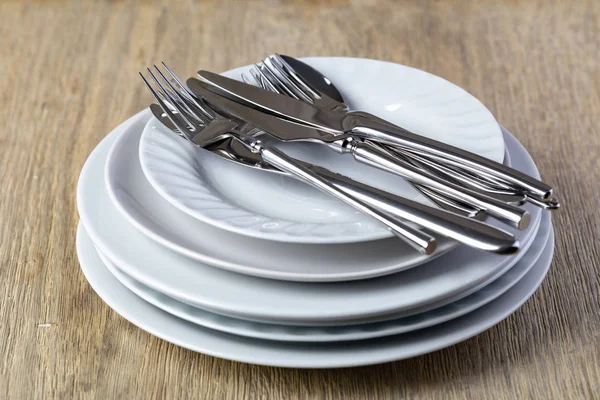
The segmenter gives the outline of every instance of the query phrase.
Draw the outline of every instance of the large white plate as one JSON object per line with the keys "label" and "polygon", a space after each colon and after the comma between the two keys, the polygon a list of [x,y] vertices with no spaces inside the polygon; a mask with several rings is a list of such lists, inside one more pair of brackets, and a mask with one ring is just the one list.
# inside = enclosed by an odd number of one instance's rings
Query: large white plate
{"label": "large white plate", "polygon": [[[239,167],[178,137],[153,118],[146,127],[140,145],[140,159],[145,175],[158,192],[172,204],[196,219],[236,233],[270,240],[304,243],[341,243],[374,240],[393,236],[382,224],[339,201],[293,179]],[[504,140],[499,126],[487,108],[466,91],[444,79],[417,69],[376,60],[326,57],[305,60],[327,75],[335,77],[335,84],[346,96],[352,109],[369,111],[399,125],[413,127],[417,132],[438,140],[455,145],[501,162],[504,154]],[[287,153],[309,162],[326,167],[358,180],[417,201],[432,205],[429,201],[404,180],[393,175],[356,162],[350,155],[341,156],[322,145],[303,143],[290,143],[278,146],[285,148]],[[241,80],[240,74],[251,67],[247,66],[223,74]]]}
{"label": "large white plate", "polygon": [[[122,129],[120,128],[108,136],[92,153],[84,166],[79,180],[77,198],[81,220],[96,245],[122,270],[140,282],[158,291],[199,308],[245,319],[300,325],[336,325],[385,319],[389,315],[396,317],[422,311],[432,304],[450,298],[454,301],[507,270],[525,253],[538,227],[541,213],[536,207],[528,207],[532,214],[532,223],[529,229],[516,233],[524,248],[515,256],[509,257],[480,252],[464,247],[458,248],[442,259],[435,260],[416,268],[382,278],[338,283],[310,283],[277,281],[238,274],[202,264],[163,248],[136,230],[117,210],[110,200],[104,186],[100,184],[108,150]],[[346,267],[332,262],[340,259],[354,266],[359,273],[361,264],[336,251],[349,245],[291,245],[243,237],[204,224],[205,230],[188,230],[190,243],[201,240],[207,252],[213,255],[222,255],[252,262],[284,265],[294,262],[292,250],[305,246],[333,252],[323,255],[332,259],[331,269]],[[122,198],[129,201],[134,212],[132,220],[139,218],[152,228],[167,227],[177,233],[190,217],[176,218],[181,212],[172,207],[153,209],[146,208],[145,197],[127,198],[131,188],[123,187]],[[517,141],[507,133],[506,140],[515,166],[536,177],[537,171],[531,159]],[[364,254],[355,254],[363,262],[362,268],[367,270],[386,248],[381,242],[364,243]],[[314,256],[305,248],[307,258]],[[142,182],[130,181],[134,186]],[[350,244],[348,251],[356,248]],[[151,188],[147,196],[155,192]]]}
{"label": "large white plate", "polygon": [[[452,242],[440,237],[438,248],[433,256],[426,257],[396,238],[355,244],[317,245],[275,242],[253,238],[227,232],[196,220],[174,207],[160,196],[145,179],[137,159],[137,151],[141,127],[148,114],[144,113],[134,119],[131,125],[123,131],[112,147],[106,163],[106,187],[113,203],[131,224],[147,236],[168,248],[186,256],[211,265],[245,274],[276,279],[302,281],[335,281],[363,279],[388,274],[409,268],[433,259],[455,246]],[[514,231],[523,245],[531,233],[535,230],[541,211],[537,208],[528,206],[532,213],[532,225],[527,232]],[[527,173],[536,174],[535,166],[527,158],[519,162]],[[102,190],[95,185],[90,190]]]}
{"label": "large white plate", "polygon": [[77,250],[82,269],[91,286],[112,309],[137,326],[158,337],[185,348],[221,358],[250,363],[274,366],[304,368],[327,368],[346,367],[382,363],[416,356],[446,347],[467,339],[495,325],[517,309],[533,294],[542,281],[550,265],[553,251],[552,242],[547,246],[542,257],[545,262],[540,262],[510,290],[492,302],[462,317],[428,328],[404,334],[362,341],[331,343],[309,343],[281,342],[247,338],[220,332],[199,326],[176,317],[153,306],[131,292],[116,279],[101,262],[92,242],[80,225],[78,231]]}
{"label": "large white plate", "polygon": [[[412,316],[374,323],[332,327],[290,326],[247,321],[216,314],[185,304],[152,289],[142,284],[121,271],[105,256],[99,251],[99,255],[104,264],[121,283],[137,295],[151,304],[175,316],[202,326],[220,331],[243,336],[271,340],[307,342],[324,342],[361,340],[398,334],[428,327],[462,316],[490,302],[507,291],[535,266],[548,242],[553,242],[550,214],[544,216],[537,236],[525,256],[507,272],[488,285],[459,301]],[[543,258],[540,263],[548,263]]]}

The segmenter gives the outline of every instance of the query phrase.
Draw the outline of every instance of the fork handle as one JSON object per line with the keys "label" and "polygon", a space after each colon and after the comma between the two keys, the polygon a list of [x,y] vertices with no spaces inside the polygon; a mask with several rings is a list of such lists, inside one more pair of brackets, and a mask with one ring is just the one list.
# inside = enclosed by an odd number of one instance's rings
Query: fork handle
{"label": "fork handle", "polygon": [[552,188],[548,185],[519,171],[475,154],[453,146],[415,134],[399,127],[388,124],[384,124],[373,119],[366,113],[354,114],[349,112],[349,115],[353,115],[351,133],[362,138],[401,147],[424,156],[434,156],[460,163],[460,167],[472,172],[488,174],[507,182],[540,199],[548,199],[552,194]]}
{"label": "fork handle", "polygon": [[344,191],[338,188],[301,163],[289,157],[279,150],[273,147],[261,147],[259,151],[261,156],[264,161],[302,181],[346,203],[364,213],[376,219],[387,227],[398,237],[405,241],[413,247],[421,252],[429,255],[436,249],[436,242],[435,238],[424,232],[410,226],[394,217],[388,215],[371,206],[364,201],[349,195]]}
{"label": "fork handle", "polygon": [[513,205],[508,204],[490,196],[452,183],[436,175],[418,168],[406,161],[397,157],[394,157],[358,140],[349,140],[340,144],[346,151],[351,153],[357,161],[394,173],[410,181],[433,189],[442,193],[449,198],[471,205],[508,224],[521,230],[526,228],[530,221],[530,215],[527,211]]}

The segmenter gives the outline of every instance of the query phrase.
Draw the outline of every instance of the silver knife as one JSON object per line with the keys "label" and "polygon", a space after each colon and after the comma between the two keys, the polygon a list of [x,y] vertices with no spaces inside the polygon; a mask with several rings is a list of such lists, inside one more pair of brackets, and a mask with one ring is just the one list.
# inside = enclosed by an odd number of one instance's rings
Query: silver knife
{"label": "silver knife", "polygon": [[240,101],[265,112],[303,124],[312,126],[320,130],[336,135],[350,135],[401,147],[425,155],[433,155],[459,163],[462,168],[478,173],[483,172],[508,182],[520,188],[527,193],[541,199],[548,199],[552,194],[552,188],[548,185],[519,171],[462,149],[415,134],[404,129],[390,124],[385,124],[367,117],[366,113],[356,113],[352,112],[342,113],[323,110],[306,103],[281,94],[272,92],[229,78],[207,71],[202,70],[197,73],[203,80],[210,83],[217,92],[235,100]]}
{"label": "silver knife", "polygon": [[[519,229],[524,229],[528,226],[530,219],[530,214],[525,210],[498,200],[485,194],[470,190],[449,182],[433,174],[424,172],[406,161],[391,157],[359,141],[353,140],[343,141],[352,138],[349,134],[330,134],[317,129],[268,114],[236,102],[211,91],[208,83],[192,78],[186,82],[189,89],[198,96],[223,112],[239,120],[247,122],[271,134],[284,141],[297,140],[314,140],[320,142],[344,142],[343,146],[359,161],[393,172],[413,182],[439,190],[452,199],[471,204],[483,210],[488,214]],[[283,96],[286,100],[290,98]]]}

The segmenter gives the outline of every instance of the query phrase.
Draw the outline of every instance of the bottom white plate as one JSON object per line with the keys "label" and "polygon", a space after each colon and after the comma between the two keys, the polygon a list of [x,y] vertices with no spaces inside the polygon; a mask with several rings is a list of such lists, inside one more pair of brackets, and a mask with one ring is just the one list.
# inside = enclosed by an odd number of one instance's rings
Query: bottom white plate
{"label": "bottom white plate", "polygon": [[134,293],[151,304],[173,315],[201,326],[241,336],[271,340],[309,342],[325,342],[362,340],[404,333],[428,327],[462,316],[488,303],[504,293],[514,285],[539,262],[545,265],[547,261],[543,256],[545,247],[552,241],[552,229],[550,213],[546,213],[543,217],[538,233],[529,249],[522,259],[507,272],[491,283],[458,301],[411,316],[372,323],[328,327],[316,326],[302,326],[284,325],[247,321],[213,313],[188,305],[154,290],[144,285],[120,270],[104,255],[97,249],[100,259],[114,276],[125,286]]}
{"label": "bottom white plate", "polygon": [[137,326],[162,339],[191,350],[222,358],[249,363],[274,366],[305,368],[333,368],[374,364],[408,358],[434,351],[454,344],[476,335],[501,321],[517,309],[533,294],[544,278],[550,265],[553,252],[553,241],[549,242],[540,260],[545,259],[546,263],[541,262],[507,292],[492,302],[464,316],[436,326],[404,334],[362,341],[333,343],[312,343],[280,342],[241,337],[204,328],[176,317],[153,306],[131,292],[116,279],[100,260],[92,242],[80,224],[77,234],[77,250],[82,269],[91,286],[112,309]]}

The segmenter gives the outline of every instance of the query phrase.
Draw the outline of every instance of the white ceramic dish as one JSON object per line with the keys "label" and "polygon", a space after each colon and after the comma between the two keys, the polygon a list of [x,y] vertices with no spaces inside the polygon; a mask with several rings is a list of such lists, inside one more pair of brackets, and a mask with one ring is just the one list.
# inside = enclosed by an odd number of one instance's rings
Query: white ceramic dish
{"label": "white ceramic dish", "polygon": [[[341,243],[365,241],[392,237],[391,233],[381,224],[350,207],[296,180],[239,167],[178,137],[153,118],[146,127],[140,143],[140,161],[146,177],[158,192],[173,205],[198,220],[236,233],[269,240],[303,243]],[[446,80],[417,69],[381,61],[351,58],[319,58],[304,60],[326,74],[335,77],[337,86],[347,97],[351,108],[357,110],[369,109],[374,114],[403,126],[409,125],[430,137],[450,143],[501,162],[504,154],[503,134],[492,114],[470,94]],[[326,167],[373,186],[388,190],[407,198],[433,205],[407,182],[393,175],[356,162],[350,155],[341,156],[321,145],[304,143],[279,144],[289,154],[309,162]],[[241,80],[240,74],[251,67],[247,66],[223,74]]]}
{"label": "white ceramic dish", "polygon": [[[157,291],[199,308],[244,319],[299,325],[337,325],[385,319],[422,311],[447,299],[454,301],[506,271],[524,254],[537,230],[541,214],[538,209],[532,207],[532,224],[528,230],[516,233],[524,248],[517,256],[505,257],[476,251],[461,246],[441,260],[434,260],[420,267],[385,277],[353,282],[323,283],[282,282],[237,274],[202,264],[163,248],[136,230],[117,210],[110,200],[105,188],[101,185],[107,153],[114,141],[125,128],[120,127],[107,137],[93,152],[84,166],[79,181],[77,198],[81,221],[97,246],[105,254],[121,269],[133,278]],[[242,260],[268,260],[271,256],[270,265],[293,261],[285,252],[265,254],[260,246],[250,246],[245,253],[240,253],[241,238],[259,243],[277,243],[244,237],[207,226],[207,230],[193,233],[208,243],[207,250],[223,254],[234,253]],[[168,224],[176,231],[179,227],[171,214],[162,214],[174,208],[149,210],[139,206],[132,208],[132,220],[144,218],[150,226]],[[536,177],[537,171],[531,159],[517,141],[507,133],[508,148],[516,167]],[[364,259],[363,269],[369,268],[371,260],[377,256],[382,244],[373,241]],[[123,187],[122,197],[126,199],[130,188]],[[144,197],[127,199],[134,205]],[[326,252],[334,245],[318,246]],[[344,255],[335,254],[333,260]],[[286,246],[280,243],[275,249]]]}
{"label": "white ceramic dish", "polygon": [[440,349],[467,339],[495,325],[516,310],[530,297],[541,283],[550,265],[553,249],[549,243],[542,256],[547,263],[537,263],[536,267],[507,292],[492,302],[464,316],[436,326],[404,334],[360,341],[332,343],[310,343],[280,342],[240,337],[201,327],[176,317],[153,306],[131,292],[116,279],[101,262],[90,239],[81,225],[78,230],[77,247],[81,267],[92,288],[112,309],[137,326],[158,337],[185,348],[217,357],[248,363],[284,367],[307,368],[333,368],[375,364],[413,357]]}
{"label": "white ceramic dish", "polygon": [[104,264],[121,283],[134,293],[151,304],[173,315],[201,326],[237,335],[269,340],[305,342],[326,342],[360,340],[393,335],[425,328],[462,316],[488,303],[503,294],[514,285],[538,263],[547,264],[547,260],[540,258],[546,245],[553,246],[553,236],[550,215],[545,215],[542,220],[539,232],[527,254],[507,272],[487,286],[456,302],[417,315],[375,323],[333,327],[290,326],[247,321],[216,314],[185,304],[145,286],[121,271],[99,251],[100,258]]}
{"label": "white ceramic dish", "polygon": [[[443,237],[438,240],[438,248],[433,256],[428,257],[417,252],[405,243],[395,238],[354,244],[317,245],[275,242],[234,234],[214,227],[191,218],[163,199],[145,179],[137,158],[137,152],[143,117],[139,117],[120,136],[112,147],[106,162],[106,187],[114,205],[138,230],[167,248],[204,263],[244,274],[283,280],[323,282],[365,279],[389,274],[413,267],[439,256],[456,245]],[[531,210],[533,223],[527,232],[514,231],[523,245],[528,236],[535,228],[540,216],[540,209],[527,206]],[[530,173],[535,171],[533,163],[524,162],[524,168],[531,168]]]}

